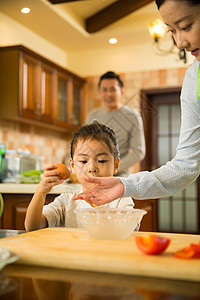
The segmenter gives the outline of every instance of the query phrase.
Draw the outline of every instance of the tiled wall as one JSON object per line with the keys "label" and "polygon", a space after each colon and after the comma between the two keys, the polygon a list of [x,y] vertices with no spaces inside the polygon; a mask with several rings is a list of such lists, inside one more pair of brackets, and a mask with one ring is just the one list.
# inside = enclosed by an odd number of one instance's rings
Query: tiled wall
{"label": "tiled wall", "polygon": [[44,156],[45,160],[44,161],[45,164],[50,163],[58,163],[62,162],[63,157],[68,150],[70,145],[69,140],[70,140],[69,136],[64,135],[53,131],[41,129],[30,126],[19,124],[14,122],[10,122],[0,120],[0,142],[6,143],[6,149],[12,149],[19,150],[17,149],[25,150],[29,150],[32,154]]}
{"label": "tiled wall", "polygon": [[[30,150],[32,154],[40,155],[44,155],[45,159],[45,163],[57,163],[61,162],[66,152],[69,152],[71,136],[62,134],[53,131],[36,128],[32,126],[22,125],[15,123],[0,120],[0,142],[6,143],[6,149],[26,149]],[[125,90],[124,96],[122,101],[136,110],[140,112],[140,99],[139,95],[141,89],[157,88],[162,87],[174,87],[181,86],[182,84],[185,72],[185,68],[183,66],[182,68],[174,69],[151,71],[145,72],[136,72],[120,74],[124,82]],[[98,88],[97,88],[99,77],[96,76],[87,78],[88,82],[87,87],[87,105],[86,112],[89,112],[93,109],[100,106],[101,102],[98,95]],[[134,171],[138,170],[140,166],[135,166]]]}

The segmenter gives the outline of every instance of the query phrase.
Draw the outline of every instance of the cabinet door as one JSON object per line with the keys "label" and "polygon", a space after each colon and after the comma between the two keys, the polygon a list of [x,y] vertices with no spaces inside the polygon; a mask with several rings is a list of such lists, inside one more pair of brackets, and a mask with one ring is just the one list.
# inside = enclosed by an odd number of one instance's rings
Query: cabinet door
{"label": "cabinet door", "polygon": [[69,104],[70,104],[69,100],[71,97],[71,80],[66,74],[59,72],[57,74],[57,96],[56,115],[56,123],[59,125],[64,126],[68,126],[69,124]]}
{"label": "cabinet door", "polygon": [[71,116],[70,122],[71,124],[76,126],[80,126],[83,121],[82,119],[82,115],[83,109],[82,110],[83,102],[83,85],[79,82],[76,80],[74,80],[73,83],[73,90],[72,107],[71,112],[70,116]]}
{"label": "cabinet door", "polygon": [[54,93],[55,89],[54,82],[54,69],[42,62],[41,65],[39,78],[40,78],[39,92],[40,96],[39,109],[40,119],[43,121],[47,122],[52,123],[53,119],[53,100],[55,96]]}
{"label": "cabinet door", "polygon": [[39,71],[38,60],[35,58],[27,54],[23,53],[21,53],[21,57],[20,62],[21,70],[19,86],[20,86],[20,109],[19,114],[23,117],[33,119],[38,119],[38,118],[40,111],[40,103],[38,91],[39,77]]}
{"label": "cabinet door", "polygon": [[156,200],[150,199],[152,200],[134,200],[135,206],[135,208],[142,209],[147,211],[147,213],[143,218],[140,227],[140,231],[144,231],[149,232],[156,231],[157,227],[157,221],[156,217],[157,209]]}
{"label": "cabinet door", "polygon": [[[5,229],[25,230],[24,224],[27,208],[33,196],[32,194],[3,194],[4,204],[5,204],[4,211],[2,217],[2,228]],[[45,204],[52,202],[57,195],[52,194],[48,194],[46,198]]]}

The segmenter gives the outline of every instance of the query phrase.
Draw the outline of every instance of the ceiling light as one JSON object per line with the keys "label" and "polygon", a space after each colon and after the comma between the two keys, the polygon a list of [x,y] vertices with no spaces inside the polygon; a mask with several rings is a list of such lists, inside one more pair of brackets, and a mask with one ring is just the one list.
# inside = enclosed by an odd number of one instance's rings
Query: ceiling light
{"label": "ceiling light", "polygon": [[156,19],[152,24],[148,24],[148,27],[150,34],[152,37],[154,41],[154,49],[156,53],[156,54],[161,55],[178,54],[179,59],[184,61],[185,64],[187,61],[187,57],[185,49],[175,50],[177,49],[175,41],[172,35],[170,35],[170,43],[171,43],[168,48],[164,48],[162,47],[164,43],[162,45],[161,40],[165,37],[167,29],[166,25],[159,19]]}
{"label": "ceiling light", "polygon": [[30,8],[26,7],[25,7],[21,9],[21,12],[25,14],[28,14],[30,12]]}
{"label": "ceiling light", "polygon": [[118,42],[116,38],[110,38],[109,41],[110,44],[116,44]]}

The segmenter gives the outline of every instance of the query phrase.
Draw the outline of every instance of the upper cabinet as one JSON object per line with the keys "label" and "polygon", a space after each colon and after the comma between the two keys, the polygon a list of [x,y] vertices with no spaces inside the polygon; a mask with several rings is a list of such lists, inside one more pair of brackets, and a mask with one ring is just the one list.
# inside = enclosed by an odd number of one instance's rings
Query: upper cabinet
{"label": "upper cabinet", "polygon": [[54,129],[69,132],[74,129],[79,127],[84,122],[84,92],[85,80],[45,59],[22,46],[15,46],[11,47],[4,47],[0,48],[0,99],[2,104],[0,112],[0,117],[3,118],[34,124],[40,126],[50,127]]}
{"label": "upper cabinet", "polygon": [[54,68],[43,62],[25,53],[21,52],[20,57],[19,91],[20,91],[19,97],[20,101],[19,106],[19,113],[21,117],[28,118],[49,123],[53,123],[53,110],[54,88],[54,82],[55,72]]}
{"label": "upper cabinet", "polygon": [[71,79],[68,75],[61,73],[63,72],[58,72],[57,75],[57,95],[56,114],[56,122],[57,124],[62,126],[66,126],[66,124],[70,124],[69,119],[70,110],[69,106],[71,101],[69,100],[72,98],[71,89],[72,88],[71,83]]}

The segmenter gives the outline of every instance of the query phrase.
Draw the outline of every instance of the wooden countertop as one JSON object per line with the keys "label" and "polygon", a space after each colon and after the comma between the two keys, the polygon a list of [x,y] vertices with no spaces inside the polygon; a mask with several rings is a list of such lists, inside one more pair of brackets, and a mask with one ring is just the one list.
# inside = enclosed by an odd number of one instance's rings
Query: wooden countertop
{"label": "wooden countertop", "polygon": [[[37,184],[16,184],[8,183],[6,184],[0,184],[0,193],[11,194],[33,194],[35,191],[37,187]],[[74,192],[81,189],[81,185],[79,184],[64,183],[53,187],[53,188],[50,193],[51,194],[60,194],[66,192]]]}
{"label": "wooden countertop", "polygon": [[135,235],[143,235],[149,233],[141,232],[133,232],[128,238],[121,240],[99,240],[92,237],[84,229],[70,228],[46,228],[39,230],[30,232],[11,237],[5,238],[0,240],[0,247],[4,247],[17,254],[19,259],[16,263],[22,265],[59,268],[64,269],[69,269],[85,271],[91,271],[118,274],[131,275],[147,277],[152,277],[200,282],[200,259],[195,259],[187,260],[175,258],[173,255],[174,252],[193,243],[199,242],[200,237],[199,235],[159,233],[160,237],[163,235],[171,239],[171,243],[165,252],[161,255],[146,255],[139,250],[135,242]]}

